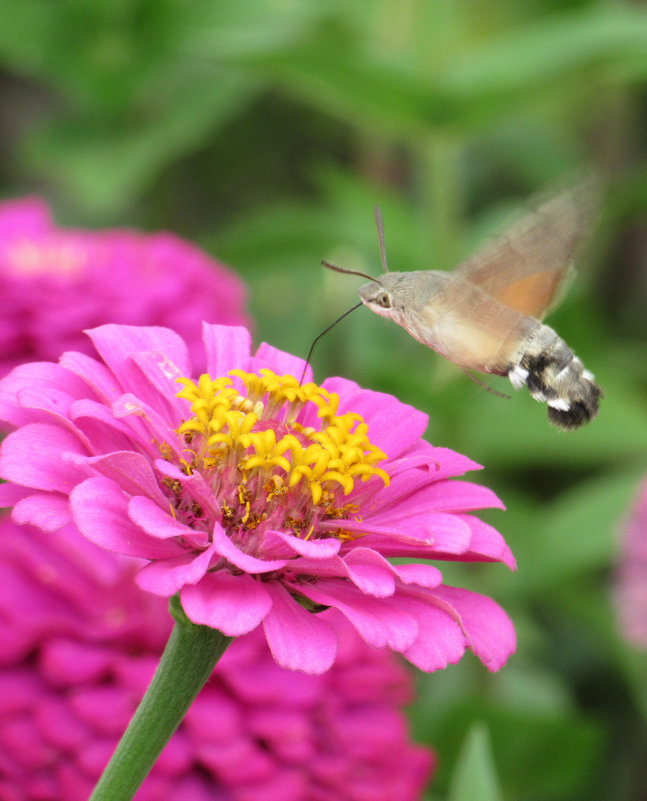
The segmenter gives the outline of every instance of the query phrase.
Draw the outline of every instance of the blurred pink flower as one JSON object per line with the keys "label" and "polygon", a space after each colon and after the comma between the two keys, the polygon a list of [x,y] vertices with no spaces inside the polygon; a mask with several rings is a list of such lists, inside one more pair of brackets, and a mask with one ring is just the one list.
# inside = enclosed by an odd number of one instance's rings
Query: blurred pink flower
{"label": "blurred pink flower", "polygon": [[135,578],[140,587],[166,598],[178,593],[188,618],[236,637],[262,626],[274,658],[281,666],[314,674],[326,672],[336,659],[337,633],[327,618],[312,611],[336,607],[371,646],[392,648],[426,672],[457,662],[469,646],[491,671],[500,668],[515,647],[515,632],[505,612],[488,597],[444,585],[439,568],[422,563],[391,564],[386,557],[515,562],[500,533],[468,513],[477,508],[502,506],[492,490],[449,478],[479,467],[465,457],[422,440],[428,417],[390,396],[365,390],[341,377],[299,387],[304,361],[263,344],[253,356],[246,329],[204,325],[208,372],[193,383],[185,343],[170,329],[107,325],[89,332],[100,360],[66,352],[58,363],[23,364],[0,383],[0,417],[19,428],[1,444],[0,475],[12,483],[0,487],[0,505],[14,505],[14,520],[54,531],[72,520],[84,536],[107,550],[147,560]]}
{"label": "blurred pink flower", "polygon": [[71,349],[88,353],[92,351],[82,331],[108,322],[169,326],[182,335],[196,364],[202,355],[200,321],[230,324],[247,324],[244,285],[233,273],[194,246],[169,233],[144,234],[128,230],[84,231],[56,228],[44,200],[33,198],[0,204],[0,377],[14,366],[27,361],[57,359],[62,352]]}
{"label": "blurred pink flower", "polygon": [[620,545],[619,562],[616,585],[616,603],[618,611],[620,627],[625,638],[634,645],[647,649],[647,480],[644,480],[624,526],[623,537]]}
{"label": "blurred pink flower", "polygon": [[[68,524],[54,536],[29,527],[19,528],[7,518],[0,520],[0,615],[2,619],[0,658],[0,797],[5,801],[85,801],[146,688],[168,636],[171,621],[164,600],[138,590],[133,581],[133,560],[117,557],[93,546]],[[418,799],[431,773],[433,758],[429,751],[410,742],[403,705],[412,701],[412,677],[387,649],[370,649],[343,620],[336,620],[340,641],[337,663],[325,676],[314,677],[282,670],[272,658],[259,631],[234,641],[137,795],[138,801],[276,801],[385,801]]]}

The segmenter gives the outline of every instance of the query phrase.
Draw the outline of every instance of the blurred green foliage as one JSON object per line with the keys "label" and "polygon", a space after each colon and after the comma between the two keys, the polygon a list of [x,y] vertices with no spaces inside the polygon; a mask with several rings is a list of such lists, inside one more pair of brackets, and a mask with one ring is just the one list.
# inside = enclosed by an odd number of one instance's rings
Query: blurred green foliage
{"label": "blurred green foliage", "polygon": [[360,309],[322,340],[314,356],[315,375],[342,374],[428,411],[430,440],[465,453],[487,467],[476,479],[495,487],[509,509],[486,516],[503,532],[518,557],[519,573],[511,575],[504,567],[448,565],[447,579],[492,595],[508,609],[519,631],[519,653],[494,677],[470,658],[440,674],[421,676],[413,717],[417,737],[435,746],[441,762],[429,798],[547,801],[643,800],[647,745],[647,660],[623,644],[616,627],[611,591],[619,525],[647,463],[647,223],[647,9],[640,4],[557,0],[464,0],[365,0],[361,3],[302,0],[57,0],[3,0],[0,33],[0,88],[5,96],[0,133],[3,195],[43,192],[52,201],[60,224],[171,229],[198,242],[239,271],[249,286],[257,337],[304,356],[313,337],[355,301],[356,279],[323,271],[321,258],[373,273],[380,269],[372,207],[382,206],[389,262],[393,269],[449,268],[495,231],[529,194],[585,166],[610,175],[604,217],[569,297],[549,321],[598,376],[606,395],[597,421],[568,435],[548,427],[544,409],[522,392],[507,401],[488,393],[391,324]]}

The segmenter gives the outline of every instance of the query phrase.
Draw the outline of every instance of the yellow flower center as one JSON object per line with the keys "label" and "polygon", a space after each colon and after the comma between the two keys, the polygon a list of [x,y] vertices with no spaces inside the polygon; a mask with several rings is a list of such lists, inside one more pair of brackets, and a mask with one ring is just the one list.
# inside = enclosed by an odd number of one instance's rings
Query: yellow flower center
{"label": "yellow flower center", "polygon": [[[388,486],[390,477],[378,464],[387,456],[368,439],[368,427],[359,414],[338,414],[339,397],[312,382],[301,387],[295,377],[288,375],[279,376],[265,368],[255,374],[236,369],[228,373],[243,382],[245,394],[241,394],[230,377],[211,378],[204,373],[196,383],[188,378],[178,379],[184,388],[177,395],[190,403],[192,416],[177,429],[186,446],[182,469],[188,475],[198,471],[208,481],[220,505],[222,525],[230,532],[251,532],[262,523],[278,528],[286,529],[303,538],[317,536],[316,527],[320,519],[347,519],[358,510],[355,504],[344,501],[357,484],[378,477]],[[306,427],[296,420],[308,402],[317,408],[318,425]],[[339,529],[336,536],[347,537],[349,533]]]}

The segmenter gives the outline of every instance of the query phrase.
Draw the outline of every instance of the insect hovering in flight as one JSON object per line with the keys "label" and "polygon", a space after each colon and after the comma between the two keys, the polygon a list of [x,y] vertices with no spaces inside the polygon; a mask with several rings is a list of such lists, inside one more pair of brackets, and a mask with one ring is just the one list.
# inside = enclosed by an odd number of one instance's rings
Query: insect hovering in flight
{"label": "insect hovering in flight", "polygon": [[377,206],[375,210],[383,272],[378,278],[323,262],[328,268],[371,279],[358,289],[361,302],[375,313],[393,320],[415,338],[467,371],[474,370],[508,377],[516,389],[526,385],[533,398],[547,403],[549,422],[563,429],[576,429],[596,417],[601,391],[592,374],[553,329],[540,321],[555,304],[573,272],[573,259],[594,218],[599,194],[592,178],[553,197],[519,220],[503,235],[487,245],[450,272],[436,271],[389,272],[385,254],[382,216]]}

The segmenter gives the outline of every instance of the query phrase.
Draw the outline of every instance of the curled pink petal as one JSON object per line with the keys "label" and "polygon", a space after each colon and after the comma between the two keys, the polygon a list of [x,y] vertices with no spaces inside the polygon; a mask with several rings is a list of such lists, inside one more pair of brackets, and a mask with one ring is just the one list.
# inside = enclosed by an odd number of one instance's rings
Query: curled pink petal
{"label": "curled pink petal", "polygon": [[413,664],[420,669],[427,672],[444,669],[447,665],[457,663],[463,655],[467,646],[465,634],[460,624],[449,611],[429,603],[413,604],[406,597],[403,601],[404,607],[414,615],[418,623],[419,629],[419,635],[414,643],[404,652],[404,656]]}
{"label": "curled pink petal", "polygon": [[470,648],[491,671],[499,670],[505,663],[508,657],[516,648],[516,637],[513,625],[503,610],[491,599],[480,594],[453,587],[443,586],[432,590],[436,597],[447,602],[457,611]]}
{"label": "curled pink petal", "polygon": [[77,483],[87,477],[87,473],[61,458],[62,454],[71,453],[84,454],[83,447],[75,435],[65,429],[47,424],[34,423],[24,426],[6,437],[2,444],[0,455],[0,477],[20,485],[32,487],[36,489],[69,493]]}
{"label": "curled pink petal", "polygon": [[272,598],[264,585],[247,575],[234,576],[224,571],[219,571],[207,574],[199,584],[183,586],[180,596],[183,608],[187,615],[194,623],[218,629],[228,636],[238,636],[254,630],[266,616],[272,607]]}
{"label": "curled pink petal", "polygon": [[399,604],[388,600],[358,595],[348,583],[336,578],[319,581],[316,587],[305,586],[301,589],[306,596],[317,603],[332,607],[341,611],[366,642],[376,647],[388,646],[396,651],[405,651],[415,640],[418,635],[418,626],[416,620],[406,609],[402,609]]}
{"label": "curled pink petal", "polygon": [[286,545],[290,554],[296,554],[313,559],[327,559],[337,554],[340,549],[340,540],[332,539],[306,540],[284,532],[271,530],[265,533],[266,538],[267,548],[271,548],[275,539],[279,540]]}
{"label": "curled pink petal", "polygon": [[401,581],[406,584],[412,584],[428,588],[434,588],[442,585],[442,572],[435,567],[431,565],[416,563],[411,564],[399,564],[394,568]]}
{"label": "curled pink petal", "polygon": [[165,541],[152,538],[139,527],[130,522],[128,515],[128,500],[115,482],[106,478],[91,478],[76,486],[70,495],[71,508],[74,520],[82,534],[97,545],[124,555],[152,558],[174,558],[180,555],[181,549],[175,541]]}
{"label": "curled pink petal", "polygon": [[228,560],[232,564],[248,573],[252,574],[269,572],[280,569],[286,565],[286,559],[259,559],[237,548],[227,536],[224,530],[220,525],[216,524],[212,533],[213,542],[216,552]]}
{"label": "curled pink petal", "polygon": [[161,539],[171,539],[177,537],[189,537],[193,532],[185,525],[177,521],[170,513],[170,506],[168,511],[162,508],[154,501],[147,497],[137,496],[130,499],[128,503],[128,515],[131,521],[150,536]]}
{"label": "curled pink petal", "polygon": [[152,562],[142,568],[136,576],[137,585],[142,589],[164,597],[169,597],[173,595],[184,587],[197,584],[205,575],[213,558],[213,549],[203,550],[198,557],[185,554],[175,557]]}
{"label": "curled pink petal", "polygon": [[[0,419],[17,426],[33,422],[47,422],[49,416],[45,413],[49,411],[64,415],[66,408],[75,399],[83,396],[87,389],[83,381],[64,370],[58,365],[47,362],[38,362],[30,364],[20,365],[0,381]],[[30,387],[39,387],[39,392],[35,394],[27,394]]]}
{"label": "curled pink petal", "polygon": [[57,530],[71,521],[71,514],[69,500],[66,496],[51,493],[35,493],[15,503],[12,517],[15,522],[22,525],[29,524],[38,527],[45,531],[52,532]]}
{"label": "curled pink petal", "polygon": [[272,601],[271,610],[264,619],[263,624],[269,647],[278,664],[287,669],[303,671],[311,675],[318,675],[327,671],[333,665],[337,649],[337,637],[334,630],[328,621],[308,612],[289,595],[283,587],[271,583],[265,588]]}
{"label": "curled pink petal", "polygon": [[381,554],[369,548],[357,547],[349,552],[345,558],[344,563],[348,570],[349,577],[355,585],[368,595],[379,597],[387,597],[393,595],[395,589],[394,568]]}
{"label": "curled pink petal", "polygon": [[165,504],[166,500],[161,492],[157,481],[154,475],[150,461],[140,454],[130,451],[118,451],[91,459],[87,462],[92,465],[98,473],[113,480],[117,484],[127,493],[133,495],[144,495],[157,501],[161,504]]}

